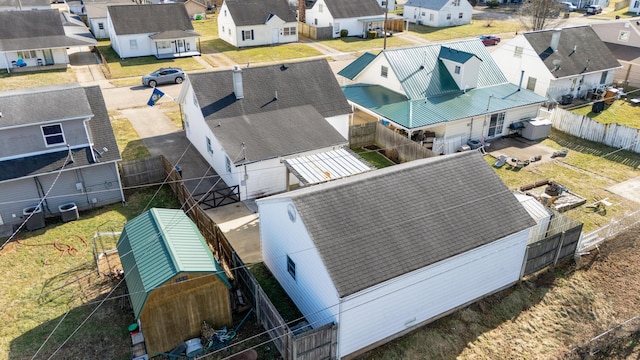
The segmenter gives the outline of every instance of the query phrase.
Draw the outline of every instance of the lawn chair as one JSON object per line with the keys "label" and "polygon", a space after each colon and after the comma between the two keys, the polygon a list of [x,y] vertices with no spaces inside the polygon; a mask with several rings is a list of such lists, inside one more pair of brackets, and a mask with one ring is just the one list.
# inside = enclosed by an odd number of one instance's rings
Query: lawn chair
{"label": "lawn chair", "polygon": [[505,165],[508,159],[507,155],[501,154],[496,160],[493,165],[494,167],[499,168],[500,168]]}

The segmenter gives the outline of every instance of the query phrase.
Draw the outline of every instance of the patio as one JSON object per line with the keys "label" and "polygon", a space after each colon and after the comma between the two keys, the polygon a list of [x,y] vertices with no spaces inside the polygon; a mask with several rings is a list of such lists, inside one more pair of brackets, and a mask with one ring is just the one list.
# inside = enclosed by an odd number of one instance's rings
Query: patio
{"label": "patio", "polygon": [[[546,162],[552,160],[551,156],[556,150],[547,146],[543,145],[538,141],[527,140],[527,139],[520,137],[501,137],[503,138],[489,140],[490,146],[485,147],[486,152],[491,156],[497,159],[501,155],[505,155],[509,159],[517,159],[521,161],[529,160],[531,164]],[[531,162],[531,160],[538,157],[541,159],[539,160]]]}

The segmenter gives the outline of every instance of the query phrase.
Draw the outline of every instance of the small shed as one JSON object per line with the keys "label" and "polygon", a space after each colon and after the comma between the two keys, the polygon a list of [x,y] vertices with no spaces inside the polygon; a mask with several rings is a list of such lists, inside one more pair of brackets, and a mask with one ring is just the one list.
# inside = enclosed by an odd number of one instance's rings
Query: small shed
{"label": "small shed", "polygon": [[543,139],[549,136],[552,127],[552,123],[550,120],[543,118],[534,118],[529,121],[524,122],[524,128],[522,131],[522,137],[526,139],[533,140]]}
{"label": "small shed", "polygon": [[546,236],[553,213],[537,199],[535,197],[519,193],[513,193],[519,202],[538,225],[536,227],[532,228],[528,243],[530,244],[538,241],[546,237]]}
{"label": "small shed", "polygon": [[232,319],[229,290],[231,286],[222,268],[214,258],[204,239],[195,225],[182,210],[152,208],[125,224],[123,231],[117,243],[117,247],[124,272],[134,314],[144,336],[148,353],[167,352],[186,339],[199,337],[203,320],[217,327],[232,324]]}

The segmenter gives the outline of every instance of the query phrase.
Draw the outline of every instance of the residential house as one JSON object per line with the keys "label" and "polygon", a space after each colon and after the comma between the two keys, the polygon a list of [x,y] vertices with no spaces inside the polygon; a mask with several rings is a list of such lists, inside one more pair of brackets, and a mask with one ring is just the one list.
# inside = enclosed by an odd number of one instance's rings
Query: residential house
{"label": "residential house", "polygon": [[46,68],[66,68],[69,62],[67,49],[71,47],[93,46],[97,44],[96,40],[84,29],[78,27],[77,21],[72,19],[55,9],[46,10],[0,11],[0,68],[5,68],[8,72],[29,70],[34,71]]}
{"label": "residential house", "polygon": [[524,87],[548,98],[549,101],[564,104],[570,104],[574,98],[585,98],[590,91],[601,91],[612,84],[614,79],[616,70],[621,69],[621,65],[607,47],[590,26],[572,27],[523,33],[508,41],[493,51],[491,55],[511,82],[517,83],[522,81]]}
{"label": "residential house", "polygon": [[184,84],[178,100],[183,110],[186,136],[228,186],[239,186],[241,199],[249,199],[284,191],[289,185],[299,183],[295,176],[287,179],[287,170],[281,160],[334,150],[346,146],[351,108],[347,102],[326,60],[321,59],[280,65],[240,68],[224,71],[190,74]]}
{"label": "residential house", "polygon": [[124,201],[117,163],[121,158],[100,88],[96,86],[84,87],[72,84],[14,90],[0,92],[0,199],[0,225],[13,226],[25,220],[24,210],[41,204],[40,209],[45,216],[59,216],[61,205],[73,203],[82,211],[105,205]]}
{"label": "residential house", "polygon": [[169,352],[185,340],[200,337],[203,320],[216,328],[232,325],[232,320],[229,290],[231,286],[224,271],[212,254],[206,242],[196,226],[182,210],[153,208],[127,222],[116,245],[124,273],[133,312],[142,332],[147,352],[152,355]]}
{"label": "residential house", "polygon": [[333,27],[333,38],[341,37],[341,30],[346,30],[349,36],[365,37],[368,30],[373,30],[383,27],[385,9],[380,6],[376,0],[352,0],[348,1],[336,0],[317,0],[310,9],[306,9],[305,15],[306,23],[318,27]]}
{"label": "residential house", "polygon": [[377,0],[378,4],[384,9],[388,11],[394,11],[396,10],[396,6],[397,4],[395,0]]}
{"label": "residential house", "polygon": [[260,219],[260,233],[262,256],[266,265],[314,329],[332,323],[338,326],[336,358],[352,357],[408,332],[492,293],[513,285],[519,279],[524,260],[530,229],[537,225],[479,153],[474,151],[418,160],[342,179],[257,200]]}
{"label": "residential house", "polygon": [[467,0],[455,0],[451,1],[447,0],[408,0],[404,6],[404,16],[412,23],[436,27],[444,27],[468,24],[471,23],[473,7]]}
{"label": "residential house", "polygon": [[622,69],[615,71],[614,82],[629,87],[640,88],[640,21],[625,19],[623,20],[617,20],[593,23],[591,26],[595,32],[622,66]]}
{"label": "residential house", "polygon": [[218,33],[220,38],[233,46],[240,47],[296,42],[298,41],[297,22],[295,12],[290,8],[287,0],[263,0],[259,1],[249,0],[225,0],[220,8],[218,16]]}
{"label": "residential house", "polygon": [[136,4],[129,0],[113,0],[109,2],[86,2],[84,6],[87,18],[87,22],[92,33],[96,39],[105,39],[109,38],[109,35],[107,27],[107,7],[116,4],[125,5],[123,4],[132,5]]}
{"label": "residential house", "polygon": [[456,152],[470,141],[477,141],[495,138],[509,134],[509,126],[513,123],[536,117],[540,106],[546,99],[520,86],[509,83],[480,40],[472,39],[439,44],[405,48],[384,50],[376,55],[367,52],[338,73],[353,82],[342,87],[348,100],[356,109],[371,116],[374,121],[380,121],[401,130],[409,137],[422,141],[427,133],[425,145],[431,146],[434,152],[444,154]]}
{"label": "residential house", "polygon": [[187,12],[192,19],[195,19],[199,14],[203,19],[206,15],[206,12],[208,8],[206,1],[192,0],[179,0],[176,2],[180,2],[184,3]]}
{"label": "residential house", "polygon": [[0,11],[10,11],[33,10],[44,10],[51,9],[51,0],[0,0]]}
{"label": "residential house", "polygon": [[159,59],[183,57],[199,55],[197,39],[201,36],[195,32],[189,16],[184,5],[180,2],[171,4],[149,5],[115,5],[107,7],[107,29],[111,42],[111,46],[121,58],[148,56],[152,55]]}

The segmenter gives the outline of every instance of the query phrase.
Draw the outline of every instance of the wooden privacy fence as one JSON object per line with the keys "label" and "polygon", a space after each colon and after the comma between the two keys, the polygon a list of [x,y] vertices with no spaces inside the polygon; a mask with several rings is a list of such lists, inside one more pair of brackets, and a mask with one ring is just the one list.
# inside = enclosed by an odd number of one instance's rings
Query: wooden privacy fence
{"label": "wooden privacy fence", "polygon": [[300,35],[316,40],[327,40],[332,38],[333,27],[317,27],[306,23],[298,22],[298,31]]}
{"label": "wooden privacy fence", "polygon": [[401,162],[406,162],[424,158],[437,156],[437,154],[431,151],[419,143],[412,140],[407,137],[397,133],[378,122],[373,122],[364,124],[351,126],[349,130],[350,146],[353,148],[374,145],[374,144],[383,149],[396,151]]}
{"label": "wooden privacy fence", "polygon": [[156,156],[154,157],[148,157],[143,159],[124,162],[119,163],[123,186],[128,187],[161,182],[165,179],[165,172],[163,168],[163,163],[162,156]]}
{"label": "wooden privacy fence", "polygon": [[560,108],[556,108],[548,114],[554,128],[574,136],[584,139],[604,144],[616,148],[628,150],[636,153],[640,153],[640,129],[631,128],[614,123],[606,124],[599,123],[588,117],[570,112]]}

